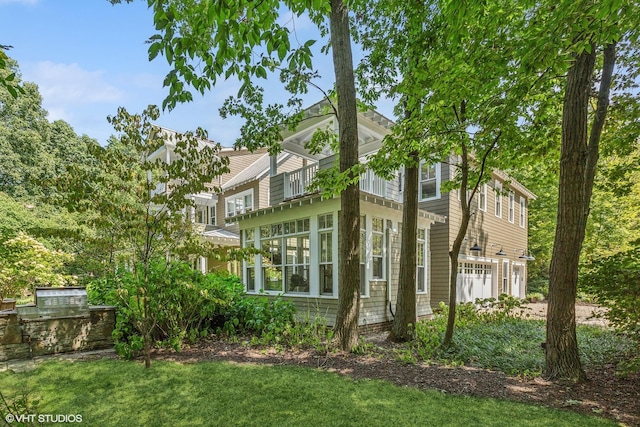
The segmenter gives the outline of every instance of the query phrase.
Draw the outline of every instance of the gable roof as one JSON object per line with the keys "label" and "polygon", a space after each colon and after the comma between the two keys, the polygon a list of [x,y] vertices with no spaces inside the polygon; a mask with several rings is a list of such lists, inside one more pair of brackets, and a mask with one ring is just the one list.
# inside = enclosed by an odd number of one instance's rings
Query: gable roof
{"label": "gable roof", "polygon": [[[269,154],[267,152],[246,168],[231,178],[231,179],[221,186],[222,191],[228,191],[254,180],[259,180],[268,174],[270,170],[270,163],[271,159]],[[277,164],[279,165],[291,157],[292,157],[292,153],[286,152],[281,152],[277,158]]]}

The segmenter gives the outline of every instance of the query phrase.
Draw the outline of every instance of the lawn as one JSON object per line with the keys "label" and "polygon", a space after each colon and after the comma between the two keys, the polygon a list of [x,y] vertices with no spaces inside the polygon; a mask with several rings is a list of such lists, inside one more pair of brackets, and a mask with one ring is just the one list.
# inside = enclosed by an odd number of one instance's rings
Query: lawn
{"label": "lawn", "polygon": [[427,392],[397,386],[378,380],[353,380],[334,373],[303,368],[275,366],[241,365],[222,362],[204,362],[185,364],[163,361],[154,362],[150,370],[145,370],[140,363],[117,360],[101,360],[77,362],[47,362],[33,371],[16,373],[8,372],[0,373],[0,389],[6,397],[14,397],[22,389],[30,390],[31,398],[40,400],[35,412],[39,414],[80,414],[84,426],[227,426],[231,425],[286,426],[409,426],[420,425],[453,426],[473,425],[478,426],[602,426],[615,424],[605,420],[573,413],[506,401],[453,396],[434,391]]}

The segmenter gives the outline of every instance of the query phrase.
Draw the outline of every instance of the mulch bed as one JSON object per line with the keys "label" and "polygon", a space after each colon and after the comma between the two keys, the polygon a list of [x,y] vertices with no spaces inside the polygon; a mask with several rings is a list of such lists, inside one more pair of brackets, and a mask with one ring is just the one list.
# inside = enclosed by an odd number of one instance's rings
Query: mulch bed
{"label": "mulch bed", "polygon": [[523,378],[508,376],[501,372],[465,367],[454,368],[427,364],[402,364],[395,355],[394,349],[403,348],[387,340],[383,334],[366,337],[375,345],[373,350],[364,355],[345,353],[334,353],[324,354],[311,350],[286,350],[280,351],[270,348],[258,348],[221,340],[210,339],[185,349],[178,353],[166,350],[160,350],[153,354],[155,359],[191,362],[210,360],[244,363],[297,366],[326,370],[358,379],[364,378],[385,380],[401,386],[438,390],[445,393],[512,400],[605,417],[630,426],[640,426],[640,373],[619,379],[615,374],[615,365],[610,365],[587,371],[589,382],[576,384],[548,381],[542,378]]}

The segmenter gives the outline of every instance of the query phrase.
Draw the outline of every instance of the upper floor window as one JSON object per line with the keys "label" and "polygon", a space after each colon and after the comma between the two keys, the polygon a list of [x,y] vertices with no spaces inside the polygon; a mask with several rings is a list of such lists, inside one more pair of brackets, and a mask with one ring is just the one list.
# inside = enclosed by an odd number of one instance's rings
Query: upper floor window
{"label": "upper floor window", "polygon": [[495,195],[495,215],[500,218],[502,217],[502,183],[496,180],[495,183],[494,187]]}
{"label": "upper floor window", "polygon": [[195,222],[201,224],[205,224],[216,225],[216,213],[215,206],[208,206],[196,205],[195,210]]}
{"label": "upper floor window", "polygon": [[515,215],[515,195],[513,191],[509,191],[508,196],[508,200],[509,204],[508,209],[509,209],[508,214],[508,218],[509,222],[514,223]]}
{"label": "upper floor window", "polygon": [[226,197],[225,201],[226,205],[226,217],[237,215],[253,210],[253,189],[251,189]]}
{"label": "upper floor window", "polygon": [[524,197],[520,196],[519,203],[520,207],[519,218],[519,223],[520,227],[525,227],[526,215],[526,202]]}
{"label": "upper floor window", "polygon": [[478,206],[481,211],[485,211],[486,213],[487,207],[487,184],[483,184],[479,186],[478,191]]}
{"label": "upper floor window", "polygon": [[419,188],[419,197],[421,201],[436,199],[440,197],[440,163],[432,164],[427,164],[422,161],[420,165]]}

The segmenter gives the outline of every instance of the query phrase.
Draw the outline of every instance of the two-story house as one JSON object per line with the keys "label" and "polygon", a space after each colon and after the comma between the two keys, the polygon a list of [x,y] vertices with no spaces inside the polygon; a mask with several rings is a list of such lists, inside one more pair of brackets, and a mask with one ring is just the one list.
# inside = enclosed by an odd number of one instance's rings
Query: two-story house
{"label": "two-story house", "polygon": [[[243,278],[249,294],[282,295],[296,304],[300,313],[325,316],[329,325],[334,325],[338,304],[338,250],[340,243],[338,232],[338,213],[340,209],[340,196],[326,198],[309,187],[317,171],[332,167],[337,157],[331,152],[312,153],[305,146],[317,129],[335,128],[334,116],[317,116],[321,105],[317,104],[306,111],[309,118],[294,132],[285,134],[282,144],[283,150],[301,159],[304,166],[296,170],[283,171],[275,164],[270,170],[269,207],[237,215],[229,219],[239,225],[243,247],[258,247],[270,255],[258,255],[243,264]],[[359,324],[363,327],[386,323],[391,320],[397,294],[400,252],[400,230],[403,210],[398,180],[385,181],[368,170],[361,178],[360,186],[361,230],[361,300]],[[430,298],[430,229],[432,225],[446,220],[443,216],[421,209],[418,215],[417,313],[420,317],[432,314]],[[360,114],[358,126],[360,155],[364,158],[378,150],[393,123],[378,113],[371,111]]]}
{"label": "two-story house", "polygon": [[[301,312],[326,316],[330,325],[335,319],[338,293],[337,262],[339,239],[337,227],[340,196],[325,199],[308,187],[318,169],[331,167],[335,159],[332,152],[311,153],[305,146],[317,129],[338,128],[333,115],[319,115],[322,102],[307,109],[308,119],[293,132],[283,133],[283,150],[299,159],[303,166],[295,170],[281,170],[271,158],[268,206],[229,217],[227,222],[238,223],[242,245],[263,248],[270,256],[258,256],[243,263],[242,275],[249,294],[282,295],[296,304]],[[527,202],[536,196],[500,171],[495,171],[489,184],[483,185],[472,205],[474,213],[459,259],[458,302],[465,302],[507,293],[524,298],[526,288],[526,262],[530,257],[527,245]],[[368,170],[361,178],[361,308],[360,325],[372,325],[391,321],[397,293],[398,267],[402,213],[402,196],[399,177],[387,182]],[[451,174],[449,162],[434,164],[421,163],[419,178],[419,215],[417,280],[416,287],[418,316],[425,316],[442,301],[448,302],[450,265],[448,254],[460,222],[459,192],[442,193],[441,185]],[[380,149],[382,140],[389,132],[394,123],[373,110],[358,114],[359,152],[362,159]]]}

